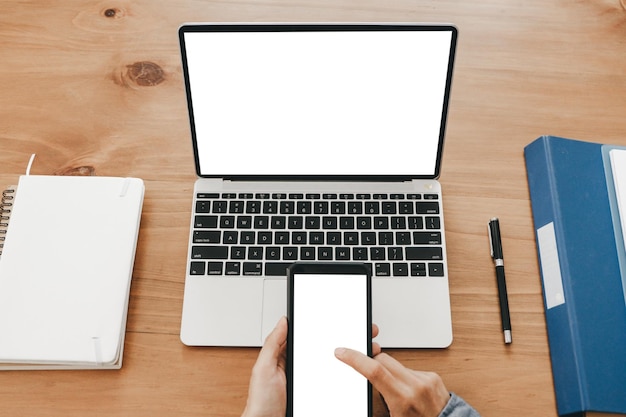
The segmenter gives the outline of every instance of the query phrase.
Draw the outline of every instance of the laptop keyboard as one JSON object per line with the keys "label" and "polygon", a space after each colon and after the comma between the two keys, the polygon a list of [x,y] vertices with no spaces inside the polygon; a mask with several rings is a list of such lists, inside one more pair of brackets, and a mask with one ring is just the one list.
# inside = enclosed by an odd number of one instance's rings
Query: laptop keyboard
{"label": "laptop keyboard", "polygon": [[370,267],[373,276],[444,276],[443,250],[439,198],[438,194],[419,193],[397,194],[322,194],[264,193],[198,193],[196,197],[189,274],[194,275],[225,276],[286,276],[286,267],[297,261],[361,261]]}

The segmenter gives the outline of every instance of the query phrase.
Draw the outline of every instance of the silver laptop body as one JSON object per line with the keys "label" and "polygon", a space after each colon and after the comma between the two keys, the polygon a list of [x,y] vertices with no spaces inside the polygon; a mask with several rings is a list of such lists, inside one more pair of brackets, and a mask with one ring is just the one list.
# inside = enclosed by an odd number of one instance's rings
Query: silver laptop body
{"label": "silver laptop body", "polygon": [[191,24],[181,26],[179,33],[197,175],[194,192],[181,328],[182,343],[195,346],[259,346],[281,316],[286,314],[286,266],[299,261],[364,262],[372,269],[373,321],[380,327],[379,343],[384,347],[419,348],[446,347],[453,342],[441,188],[438,182],[457,33],[453,26],[398,24]]}

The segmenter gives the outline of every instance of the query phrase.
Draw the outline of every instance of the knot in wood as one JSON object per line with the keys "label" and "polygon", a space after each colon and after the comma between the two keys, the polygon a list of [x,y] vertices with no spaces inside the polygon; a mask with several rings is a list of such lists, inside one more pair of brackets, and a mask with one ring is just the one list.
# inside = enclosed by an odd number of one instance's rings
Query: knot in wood
{"label": "knot in wood", "polygon": [[159,84],[165,80],[165,73],[161,67],[155,63],[148,61],[140,61],[127,66],[127,76],[131,81],[140,86],[154,86]]}

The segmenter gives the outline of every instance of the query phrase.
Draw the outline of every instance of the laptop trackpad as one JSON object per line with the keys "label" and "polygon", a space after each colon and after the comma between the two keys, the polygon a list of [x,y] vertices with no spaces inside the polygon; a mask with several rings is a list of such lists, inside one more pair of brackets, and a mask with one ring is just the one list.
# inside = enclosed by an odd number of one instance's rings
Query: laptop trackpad
{"label": "laptop trackpad", "polygon": [[263,289],[263,300],[262,323],[262,341],[264,341],[267,336],[274,328],[281,317],[286,315],[287,311],[287,290],[286,279],[265,279]]}

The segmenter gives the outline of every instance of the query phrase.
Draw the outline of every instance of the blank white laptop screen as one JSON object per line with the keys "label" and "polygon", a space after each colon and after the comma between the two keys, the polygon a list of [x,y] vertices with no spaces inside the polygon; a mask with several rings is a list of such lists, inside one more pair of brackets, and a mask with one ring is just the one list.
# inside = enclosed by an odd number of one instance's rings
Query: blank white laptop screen
{"label": "blank white laptop screen", "polygon": [[332,176],[383,176],[437,177],[445,119],[444,109],[453,38],[453,30],[414,30],[364,31],[340,30],[336,31],[297,31],[185,32],[184,39],[198,167],[199,176]]}

